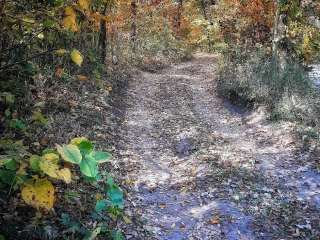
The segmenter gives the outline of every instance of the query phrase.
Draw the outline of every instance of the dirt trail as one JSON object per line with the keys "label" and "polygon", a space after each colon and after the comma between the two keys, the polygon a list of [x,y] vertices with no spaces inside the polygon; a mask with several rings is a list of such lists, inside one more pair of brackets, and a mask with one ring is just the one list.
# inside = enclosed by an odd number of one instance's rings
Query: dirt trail
{"label": "dirt trail", "polygon": [[168,240],[191,239],[228,239],[232,240],[243,239],[279,239],[284,236],[288,239],[301,236],[316,236],[319,232],[320,188],[319,183],[320,175],[304,164],[300,166],[300,162],[291,133],[292,125],[283,123],[271,124],[266,121],[263,108],[251,113],[247,113],[218,97],[215,88],[215,76],[216,60],[214,56],[199,54],[191,61],[179,64],[155,73],[141,72],[130,82],[125,100],[125,114],[119,135],[119,154],[117,162],[128,172],[124,180],[130,187],[127,198],[129,207],[126,213],[134,219],[134,225],[138,222],[134,216],[139,215],[140,221],[144,221],[139,228],[135,226],[127,230],[127,239],[164,239]]}

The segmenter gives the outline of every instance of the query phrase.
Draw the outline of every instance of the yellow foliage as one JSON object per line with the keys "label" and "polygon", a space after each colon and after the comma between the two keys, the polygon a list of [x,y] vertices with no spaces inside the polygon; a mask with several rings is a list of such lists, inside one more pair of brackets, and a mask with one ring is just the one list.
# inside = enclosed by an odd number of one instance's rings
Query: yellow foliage
{"label": "yellow foliage", "polygon": [[71,183],[71,172],[69,168],[64,168],[56,172],[58,177],[66,183],[68,184]]}
{"label": "yellow foliage", "polygon": [[69,7],[66,7],[64,11],[65,11],[65,16],[63,20],[63,26],[64,28],[73,32],[75,32],[79,30],[78,27],[76,20],[76,13],[72,7],[71,6],[67,6]]}
{"label": "yellow foliage", "polygon": [[70,55],[71,58],[73,62],[79,66],[81,66],[82,62],[83,62],[83,58],[81,53],[78,50],[74,49],[73,49]]}
{"label": "yellow foliage", "polygon": [[38,179],[36,180],[35,180],[34,184],[26,185],[22,190],[21,195],[23,200],[29,205],[35,208],[40,209],[40,208],[44,209],[49,210],[53,208],[54,200],[54,194],[55,190],[51,182],[46,179]]}
{"label": "yellow foliage", "polygon": [[64,10],[65,16],[76,16],[76,12],[74,11],[73,7],[69,6],[67,6]]}
{"label": "yellow foliage", "polygon": [[68,51],[65,49],[59,49],[55,51],[55,54],[59,56],[61,56],[65,55]]}
{"label": "yellow foliage", "polygon": [[64,16],[63,22],[63,26],[64,28],[73,32],[77,32],[78,30],[78,26],[76,22],[76,17],[72,16],[66,16],[65,18]]}
{"label": "yellow foliage", "polygon": [[90,0],[79,0],[78,3],[79,7],[84,10],[89,10],[90,6]]}
{"label": "yellow foliage", "polygon": [[42,159],[45,161],[51,162],[57,164],[59,160],[59,155],[58,155],[54,153],[48,153],[44,155],[43,154]]}
{"label": "yellow foliage", "polygon": [[62,180],[67,183],[70,183],[71,181],[71,174],[70,169],[66,168],[59,170],[59,164],[58,166],[59,157],[57,154],[51,153],[49,153],[42,156],[40,163],[39,161],[39,166],[42,171],[49,176],[53,178]]}

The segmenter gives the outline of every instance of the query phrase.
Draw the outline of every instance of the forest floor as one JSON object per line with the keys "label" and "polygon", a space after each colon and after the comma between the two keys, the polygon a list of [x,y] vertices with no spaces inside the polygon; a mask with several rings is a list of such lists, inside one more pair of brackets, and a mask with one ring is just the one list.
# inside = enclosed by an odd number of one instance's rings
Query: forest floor
{"label": "forest floor", "polygon": [[216,86],[217,56],[197,53],[191,61],[181,63],[154,72],[138,71],[128,85],[127,90],[119,99],[121,118],[115,139],[117,143],[117,151],[114,164],[120,168],[123,175],[123,181],[127,187],[126,192],[127,208],[125,212],[132,219],[132,225],[124,226],[127,239],[164,239],[168,240],[191,239],[243,240],[256,239],[320,239],[320,175],[313,167],[314,155],[300,152],[293,132],[294,124],[286,122],[269,122],[263,106],[251,111],[238,107],[218,96]]}

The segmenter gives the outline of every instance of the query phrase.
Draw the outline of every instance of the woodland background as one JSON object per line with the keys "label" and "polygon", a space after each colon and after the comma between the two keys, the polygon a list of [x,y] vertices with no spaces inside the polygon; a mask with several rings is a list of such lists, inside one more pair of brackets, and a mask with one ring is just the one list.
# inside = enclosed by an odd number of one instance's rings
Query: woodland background
{"label": "woodland background", "polygon": [[[288,120],[296,123],[296,129],[305,149],[319,146],[320,108],[319,89],[309,75],[312,65],[320,62],[320,3],[315,0],[163,0],[27,0],[0,0],[0,199],[0,239],[14,239],[17,233],[25,239],[90,239],[102,236],[112,239],[123,239],[120,224],[128,224],[132,221],[123,214],[123,192],[113,179],[118,172],[106,163],[98,170],[97,164],[108,160],[116,144],[110,140],[117,129],[110,123],[118,119],[110,117],[113,106],[119,103],[112,98],[125,89],[131,73],[135,69],[153,72],[180,61],[188,61],[196,51],[215,53],[219,56],[219,94],[250,109],[258,105],[265,105],[271,113],[271,120]],[[124,190],[126,183],[119,183]],[[107,215],[100,213],[107,209]]]}

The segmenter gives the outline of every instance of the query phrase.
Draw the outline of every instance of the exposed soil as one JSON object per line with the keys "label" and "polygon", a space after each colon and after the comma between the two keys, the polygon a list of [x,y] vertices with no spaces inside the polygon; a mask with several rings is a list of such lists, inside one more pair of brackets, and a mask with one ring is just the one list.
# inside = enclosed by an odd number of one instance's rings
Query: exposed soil
{"label": "exposed soil", "polygon": [[269,123],[263,107],[248,112],[218,97],[216,92],[215,81],[216,57],[211,55],[197,54],[193,60],[154,72],[137,72],[129,83],[127,91],[122,97],[120,113],[121,120],[116,138],[118,152],[114,164],[127,174],[122,179],[127,187],[127,206],[126,213],[133,221],[132,225],[124,226],[127,239],[202,239],[320,239],[320,174],[308,163],[306,155],[298,154],[296,144],[292,132],[294,126],[289,123]]}

